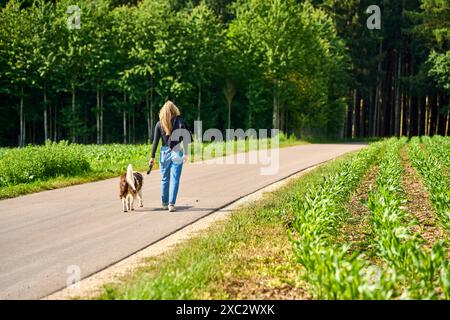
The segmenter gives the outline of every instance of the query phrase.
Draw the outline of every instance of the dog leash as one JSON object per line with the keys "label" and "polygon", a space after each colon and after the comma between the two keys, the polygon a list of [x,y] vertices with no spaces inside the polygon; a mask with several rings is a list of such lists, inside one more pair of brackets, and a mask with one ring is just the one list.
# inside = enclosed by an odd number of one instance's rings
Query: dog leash
{"label": "dog leash", "polygon": [[149,167],[148,172],[147,170],[147,174],[148,176],[151,172],[153,167],[153,165],[152,163]]}

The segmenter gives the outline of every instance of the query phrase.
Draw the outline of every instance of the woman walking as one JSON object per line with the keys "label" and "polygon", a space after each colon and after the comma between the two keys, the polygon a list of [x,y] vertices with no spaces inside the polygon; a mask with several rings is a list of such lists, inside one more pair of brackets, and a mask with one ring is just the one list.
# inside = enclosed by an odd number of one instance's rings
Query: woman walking
{"label": "woman walking", "polygon": [[[167,101],[161,109],[159,113],[159,120],[155,126],[152,153],[149,163],[150,167],[154,164],[154,160],[159,141],[162,140],[162,147],[160,151],[160,156],[159,161],[162,178],[161,182],[162,202],[162,208],[171,212],[175,211],[175,205],[178,192],[183,163],[187,161],[188,143],[190,143],[190,135],[187,130],[185,124],[184,119],[180,116],[180,112],[176,105],[171,101]],[[184,156],[181,147],[181,142],[183,142],[183,147],[185,154]]]}

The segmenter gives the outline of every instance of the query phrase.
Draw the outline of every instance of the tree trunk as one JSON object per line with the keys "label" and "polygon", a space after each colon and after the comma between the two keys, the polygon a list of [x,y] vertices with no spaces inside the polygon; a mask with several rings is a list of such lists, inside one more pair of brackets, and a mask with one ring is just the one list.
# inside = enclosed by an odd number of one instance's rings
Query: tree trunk
{"label": "tree trunk", "polygon": [[356,97],[356,101],[354,118],[354,133],[355,138],[360,136],[360,122],[361,118],[360,114],[361,108],[360,93],[358,92]]}
{"label": "tree trunk", "polygon": [[127,110],[130,112],[127,112],[127,127],[128,131],[127,133],[128,143],[132,143],[132,125],[131,121],[132,115],[132,110]]}
{"label": "tree trunk", "polygon": [[352,106],[353,104],[352,112],[352,116],[351,131],[351,135],[352,139],[354,139],[356,135],[356,124],[355,126],[356,118],[357,100],[357,91],[355,88],[353,91],[353,101]]}
{"label": "tree trunk", "polygon": [[[285,113],[285,124],[284,131],[288,137],[290,134],[289,119],[290,121],[289,114],[290,116],[288,108],[286,108]],[[328,134],[328,130],[327,129],[326,134]]]}
{"label": "tree trunk", "polygon": [[381,101],[382,97],[381,93],[382,89],[382,66],[383,58],[382,60],[383,52],[383,40],[381,39],[380,38],[379,53],[378,69],[377,76],[377,83],[375,101],[374,123],[374,135],[379,137],[380,133],[380,117]]}
{"label": "tree trunk", "polygon": [[231,80],[227,80],[225,85],[223,89],[223,92],[227,102],[228,111],[228,115],[227,128],[230,129],[231,127],[231,113],[232,101],[234,97],[236,92],[235,87],[232,81]]}
{"label": "tree trunk", "polygon": [[388,99],[387,96],[388,95],[387,91],[387,81],[385,78],[385,80],[381,82],[380,97],[378,113],[378,129],[379,135],[377,135],[383,137],[385,136],[386,128],[386,103]]}
{"label": "tree trunk", "polygon": [[126,94],[124,91],[123,102],[124,102],[123,109],[123,143],[126,144],[127,142],[127,114],[125,109],[126,99]]}
{"label": "tree trunk", "polygon": [[227,128],[230,129],[231,129],[231,102],[229,101],[227,101],[228,107],[228,119],[227,124],[228,122]]}
{"label": "tree trunk", "polygon": [[412,122],[412,113],[412,99],[411,95],[407,97],[408,101],[408,112],[407,129],[407,136],[410,137],[412,136],[411,132],[412,132],[411,128]]}
{"label": "tree trunk", "polygon": [[201,91],[201,84],[202,83],[198,82],[198,96],[197,113],[197,120],[200,121],[201,119],[201,98],[202,100]]}
{"label": "tree trunk", "polygon": [[103,88],[101,88],[100,91],[100,144],[103,144],[103,130],[104,126],[103,117],[104,105],[104,101]]}
{"label": "tree trunk", "polygon": [[150,115],[149,98],[149,94],[147,90],[146,92],[145,99],[146,121],[147,119],[147,135],[149,143],[151,143],[151,134],[152,128],[150,122]]}
{"label": "tree trunk", "polygon": [[54,108],[54,123],[53,136],[53,140],[56,141],[57,141],[58,137],[58,131],[57,133],[58,128],[57,123],[57,106],[55,103]]}
{"label": "tree trunk", "polygon": [[425,114],[425,135],[429,136],[431,131],[430,129],[431,123],[431,111],[429,101],[429,96],[426,97]]}
{"label": "tree trunk", "polygon": [[430,119],[429,110],[429,97],[427,96],[425,97],[424,114],[424,122],[425,120],[424,127],[424,131],[425,129],[424,135],[428,136],[429,134],[429,126],[428,128],[429,122],[429,117]]}
{"label": "tree trunk", "polygon": [[47,141],[48,139],[48,127],[47,110],[47,94],[45,86],[44,89],[44,115],[43,113],[44,119],[44,140]]}
{"label": "tree trunk", "polygon": [[25,143],[25,126],[24,107],[24,90],[22,85],[21,89],[20,104],[20,126],[19,143],[19,147],[23,147]]}
{"label": "tree trunk", "polygon": [[150,135],[151,139],[150,137],[151,141],[153,138],[154,130],[153,132],[154,124],[154,109],[153,92],[153,77],[151,80],[150,103],[150,124],[151,130]]}
{"label": "tree trunk", "polygon": [[394,122],[394,133],[398,138],[400,135],[400,83],[401,71],[402,57],[400,51],[397,55],[396,71],[395,86],[395,104],[394,111],[395,109]]}
{"label": "tree trunk", "polygon": [[421,136],[422,118],[422,97],[419,96],[418,98],[417,105],[418,116],[417,123],[418,123],[417,134],[419,136]]}
{"label": "tree trunk", "polygon": [[285,108],[283,104],[284,103],[280,103],[279,112],[279,129],[283,132],[285,133],[284,126],[285,128]]}
{"label": "tree trunk", "polygon": [[96,94],[96,136],[97,134],[96,143],[99,144],[100,144],[100,103],[100,91],[98,82],[97,81]]}
{"label": "tree trunk", "polygon": [[252,90],[252,86],[249,82],[248,89],[248,95],[247,97],[249,101],[248,102],[249,109],[248,112],[248,119],[247,128],[252,128],[252,126],[253,118],[252,120],[253,114],[253,109],[252,104],[253,106],[252,99],[252,94],[253,96]]}
{"label": "tree trunk", "polygon": [[72,93],[72,143],[75,143],[76,141],[75,128],[76,113],[75,106],[76,98],[75,85],[72,81],[71,89]]}
{"label": "tree trunk", "polygon": [[367,125],[368,123],[367,133],[369,137],[374,136],[372,135],[373,131],[373,114],[374,110],[373,105],[373,89],[371,88],[369,92],[369,97],[368,108],[367,113],[368,111]]}
{"label": "tree trunk", "polygon": [[364,137],[365,136],[364,129],[365,125],[364,127],[365,120],[364,118],[365,116],[364,111],[365,103],[363,98],[361,98],[360,101],[360,106],[359,117],[360,115],[359,124],[359,135],[360,137]]}
{"label": "tree trunk", "polygon": [[32,139],[32,144],[36,144],[36,122],[34,121],[31,122]]}
{"label": "tree trunk", "polygon": [[54,131],[53,124],[53,120],[52,122],[53,116],[53,108],[50,106],[49,105],[48,112],[48,135],[50,140],[53,136],[53,129]]}
{"label": "tree trunk", "polygon": [[278,95],[277,80],[274,80],[273,87],[273,108],[272,125],[273,129],[279,129],[279,106]]}
{"label": "tree trunk", "polygon": [[400,97],[400,113],[399,132],[399,136],[402,137],[403,135],[403,128],[404,110],[404,96],[403,92],[401,92]]}
{"label": "tree trunk", "polygon": [[132,122],[132,134],[133,144],[137,143],[136,142],[135,137],[135,106],[133,106]]}
{"label": "tree trunk", "polygon": [[437,135],[439,134],[439,130],[440,114],[440,95],[437,95],[436,107],[437,113],[436,122],[435,131],[435,135]]}
{"label": "tree trunk", "polygon": [[450,111],[447,112],[446,121],[445,136],[447,137],[449,133],[449,129],[450,115]]}
{"label": "tree trunk", "polygon": [[348,136],[348,127],[349,117],[350,103],[346,103],[344,112],[343,121],[343,126],[341,136],[343,138],[347,138]]}

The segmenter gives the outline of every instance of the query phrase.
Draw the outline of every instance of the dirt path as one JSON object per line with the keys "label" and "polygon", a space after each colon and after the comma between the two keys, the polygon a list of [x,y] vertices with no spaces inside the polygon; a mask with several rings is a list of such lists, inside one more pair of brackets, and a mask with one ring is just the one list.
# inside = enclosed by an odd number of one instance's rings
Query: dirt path
{"label": "dirt path", "polygon": [[411,165],[405,148],[403,148],[400,153],[403,169],[404,167],[405,173],[402,179],[402,184],[407,197],[406,207],[417,219],[419,223],[418,225],[413,227],[413,231],[420,234],[426,242],[425,246],[430,249],[436,241],[447,239],[446,233],[439,223],[431,203],[430,195],[424,186],[419,175]]}
{"label": "dirt path", "polygon": [[350,250],[364,252],[369,249],[370,241],[369,237],[372,230],[370,224],[371,213],[366,204],[368,197],[368,192],[372,191],[376,186],[376,179],[378,172],[378,166],[372,166],[366,174],[362,181],[350,198],[348,205],[348,210],[350,214],[349,218],[345,223],[340,234],[339,241],[343,243],[350,244],[351,246]]}

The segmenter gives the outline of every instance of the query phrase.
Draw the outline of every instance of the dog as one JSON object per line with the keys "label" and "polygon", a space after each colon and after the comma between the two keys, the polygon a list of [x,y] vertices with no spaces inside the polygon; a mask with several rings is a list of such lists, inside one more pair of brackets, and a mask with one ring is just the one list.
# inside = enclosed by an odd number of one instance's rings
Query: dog
{"label": "dog", "polygon": [[143,183],[143,176],[138,172],[133,172],[132,164],[129,164],[126,173],[122,174],[120,178],[120,198],[122,202],[124,212],[128,212],[130,210],[134,211],[134,202],[135,198],[138,198],[140,207],[143,207],[142,191]]}

